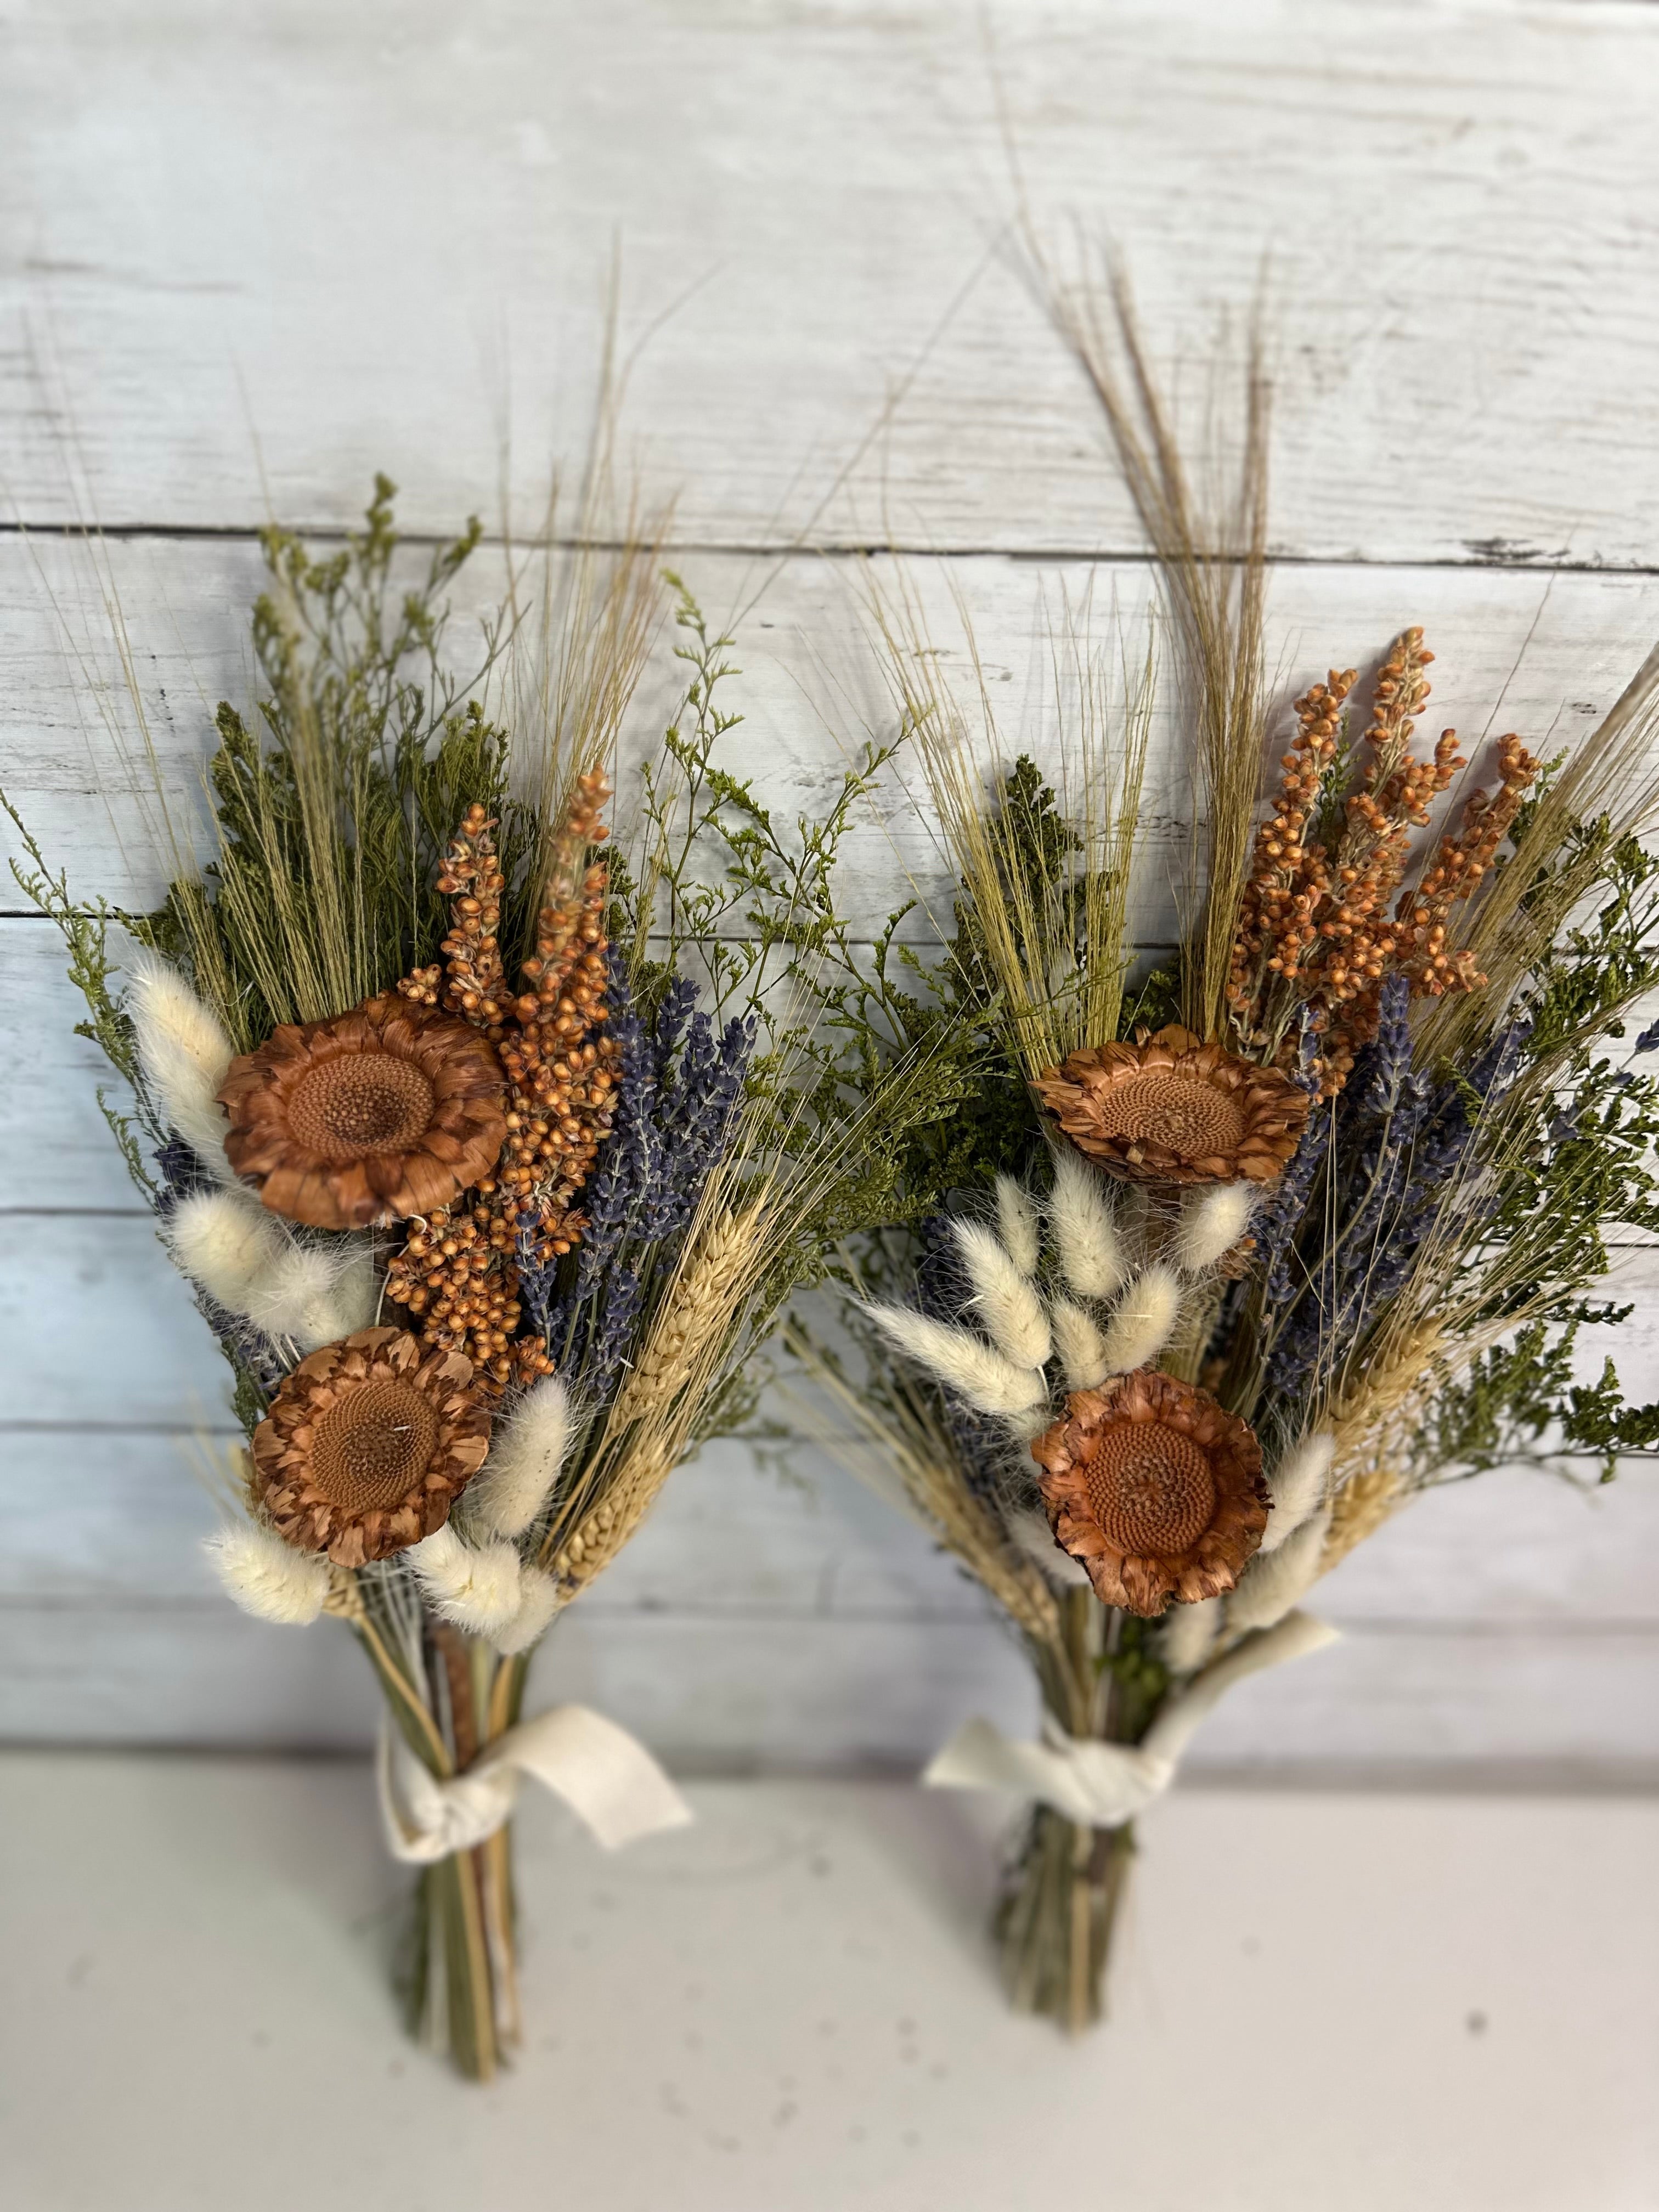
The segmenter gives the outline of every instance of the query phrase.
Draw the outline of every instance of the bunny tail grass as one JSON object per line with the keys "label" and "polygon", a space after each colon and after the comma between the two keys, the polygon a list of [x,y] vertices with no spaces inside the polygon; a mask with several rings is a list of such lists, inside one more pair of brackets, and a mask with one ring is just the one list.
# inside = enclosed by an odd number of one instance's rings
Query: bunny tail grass
{"label": "bunny tail grass", "polygon": [[1048,1319],[1027,1270],[1022,1271],[999,1238],[988,1230],[971,1222],[959,1221],[953,1224],[955,1236],[973,1289],[973,1306],[994,1345],[1016,1367],[1039,1370],[1048,1360],[1052,1346]]}
{"label": "bunny tail grass", "polygon": [[1103,1179],[1077,1154],[1068,1150],[1057,1154],[1048,1208],[1065,1279],[1072,1291],[1082,1297],[1106,1297],[1119,1288],[1130,1270]]}
{"label": "bunny tail grass", "polygon": [[904,1309],[868,1304],[862,1309],[895,1346],[982,1412],[1007,1418],[1027,1414],[1046,1401],[1046,1389],[1041,1370],[1022,1368],[968,1332],[942,1324]]}

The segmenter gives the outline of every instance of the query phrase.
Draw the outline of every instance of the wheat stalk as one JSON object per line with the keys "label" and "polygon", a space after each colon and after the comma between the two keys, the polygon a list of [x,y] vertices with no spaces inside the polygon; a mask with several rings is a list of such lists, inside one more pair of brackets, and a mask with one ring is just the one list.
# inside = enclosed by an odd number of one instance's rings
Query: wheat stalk
{"label": "wheat stalk", "polygon": [[1401,1330],[1367,1365],[1363,1374],[1333,1401],[1323,1423],[1336,1438],[1333,1463],[1335,1481],[1332,1513],[1319,1571],[1325,1573],[1379,1528],[1411,1492],[1408,1444],[1425,1401],[1444,1378],[1446,1343],[1443,1322],[1432,1316]]}
{"label": "wheat stalk", "polygon": [[[1034,887],[1024,864],[1018,808],[995,794],[1006,765],[991,694],[965,605],[957,605],[978,695],[971,715],[945,681],[914,586],[904,578],[885,599],[872,591],[869,602],[895,699],[920,758],[941,835],[956,874],[967,891],[997,988],[1012,1054],[1029,1078],[1047,1073],[1077,1048],[1115,1038],[1128,957],[1129,896],[1155,689],[1151,646],[1139,669],[1126,669],[1121,699],[1069,609],[1062,634],[1054,641],[1054,688],[1062,724],[1062,750],[1055,779],[1062,816],[1080,844],[1072,873]],[[1069,709],[1075,728],[1064,734]]]}
{"label": "wheat stalk", "polygon": [[729,1352],[744,1328],[750,1295],[775,1247],[777,1194],[770,1188],[736,1211],[706,1198],[629,1376],[610,1408],[596,1449],[543,1542],[540,1559],[556,1574],[568,1601],[610,1565],[640,1525],[684,1450],[708,1391],[730,1369]]}
{"label": "wheat stalk", "polygon": [[995,1516],[969,1487],[949,1444],[902,1377],[891,1404],[858,1393],[800,1328],[791,1323],[784,1331],[784,1342],[841,1417],[841,1428],[821,1439],[861,1480],[871,1481],[872,1466],[855,1440],[860,1440],[936,1540],[963,1565],[1028,1638],[1064,1659],[1062,1627],[1056,1598],[1038,1568],[1013,1549]]}
{"label": "wheat stalk", "polygon": [[1121,268],[1109,264],[1105,283],[1061,283],[1033,238],[1029,242],[1054,320],[1085,372],[1107,422],[1123,478],[1157,557],[1196,738],[1196,781],[1206,867],[1203,911],[1183,971],[1183,1019],[1208,1038],[1222,1035],[1231,953],[1249,866],[1265,730],[1263,621],[1266,596],[1269,389],[1254,320],[1247,345],[1240,453],[1231,497],[1207,516],[1200,510],[1168,410],[1144,349],[1127,279]]}

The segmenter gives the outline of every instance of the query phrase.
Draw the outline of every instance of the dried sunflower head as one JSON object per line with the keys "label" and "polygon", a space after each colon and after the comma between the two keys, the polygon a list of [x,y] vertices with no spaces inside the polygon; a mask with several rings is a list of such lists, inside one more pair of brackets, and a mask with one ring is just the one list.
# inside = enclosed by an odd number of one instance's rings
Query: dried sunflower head
{"label": "dried sunflower head", "polygon": [[283,1024],[257,1050],[235,1059],[218,1096],[231,1121],[224,1147],[234,1169],[258,1184],[264,1206],[289,1218],[319,1229],[350,1229],[433,1212],[479,1181],[495,1165],[506,1134],[506,1081],[494,1048],[471,1024],[386,992],[345,1016],[297,1025]]}
{"label": "dried sunflower head", "polygon": [[405,1331],[380,1328],[362,1330],[309,1356],[284,1380],[252,1444],[256,1497],[271,1525],[289,1543],[352,1568],[387,1556],[432,1534],[445,1522],[455,1498],[484,1461],[489,1448],[489,1413],[473,1389],[471,1364],[459,1353],[426,1349]]}
{"label": "dried sunflower head", "polygon": [[1042,1469],[1039,1486],[1057,1542],[1085,1567],[1101,1601],[1148,1618],[1162,1613],[1170,1598],[1189,1603],[1231,1591],[1265,1531],[1268,1501],[1257,1443],[1250,1428],[1202,1390],[1151,1369],[1139,1369],[1098,1389],[1069,1395],[1065,1416],[1031,1446]]}
{"label": "dried sunflower head", "polygon": [[1275,1180],[1294,1154],[1309,1111],[1309,1097],[1281,1073],[1235,1057],[1174,1024],[1142,1042],[1081,1049],[1036,1082],[1034,1088],[1073,1145],[1109,1171],[1130,1180],[1179,1183]]}

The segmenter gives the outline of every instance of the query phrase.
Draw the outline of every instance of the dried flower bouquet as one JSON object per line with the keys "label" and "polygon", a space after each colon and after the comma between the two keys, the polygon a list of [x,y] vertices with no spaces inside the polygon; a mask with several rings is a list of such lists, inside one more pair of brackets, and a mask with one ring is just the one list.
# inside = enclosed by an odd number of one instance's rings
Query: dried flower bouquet
{"label": "dried flower bouquet", "polygon": [[1342,669],[1306,690],[1261,811],[1257,769],[1273,733],[1261,673],[1265,394],[1252,375],[1241,493],[1226,516],[1202,526],[1122,295],[1116,322],[1073,307],[1066,322],[1097,386],[1160,564],[1180,726],[1193,732],[1195,870],[1176,957],[1147,974],[1127,935],[1139,809],[1152,678],[1106,702],[1086,639],[1067,641],[1060,797],[1023,757],[1009,772],[985,694],[967,708],[948,691],[907,590],[877,609],[901,714],[921,759],[958,883],[953,930],[930,988],[988,1056],[969,1109],[916,1146],[912,1175],[956,1191],[919,1234],[869,1240],[842,1349],[797,1321],[790,1334],[848,1462],[911,1512],[994,1598],[1030,1652],[1045,1713],[1042,1741],[1021,1745],[969,1722],[929,1768],[932,1783],[1005,1790],[1030,1807],[998,1921],[1012,1996],[1078,2030],[1095,2018],[1137,1814],[1169,1784],[1183,1747],[1215,1700],[1245,1674],[1316,1649],[1331,1633],[1298,1608],[1316,1580],[1424,1488],[1529,1457],[1599,1468],[1659,1447],[1659,1407],[1626,1405],[1610,1361],[1594,1386],[1576,1379],[1571,1352],[1581,1327],[1621,1317],[1602,1292],[1610,1233],[1659,1227],[1659,1081],[1638,1071],[1659,1024],[1610,1054],[1634,1003],[1659,987],[1659,855],[1640,841],[1659,825],[1659,652],[1577,750],[1544,765],[1507,735],[1486,779],[1437,825],[1431,809],[1465,773],[1453,732],[1419,745],[1431,657],[1417,628],[1399,636],[1368,684]]}
{"label": "dried flower bouquet", "polygon": [[902,1209],[896,1163],[916,1124],[953,1109],[963,1085],[946,1054],[895,1055],[872,1080],[845,1010],[884,1024],[834,907],[835,852],[850,808],[882,761],[866,757],[822,822],[781,825],[717,760],[731,662],[674,579],[687,692],[613,851],[604,819],[622,720],[668,603],[649,544],[576,555],[546,576],[541,616],[517,619],[522,573],[469,685],[444,672],[445,592],[478,540],[476,523],[400,594],[389,484],[380,484],[364,532],[325,559],[273,529],[252,635],[266,689],[253,725],[222,706],[208,775],[213,859],[200,872],[155,793],[172,886],[149,916],[76,903],[32,844],[19,883],[64,929],[94,1036],[131,1093],[106,1115],[229,1367],[247,1448],[237,1453],[213,1560],[231,1597],[266,1622],[342,1621],[362,1644],[386,1697],[380,1784],[391,1848],[422,1869],[409,1984],[413,2020],[465,2074],[488,2078],[519,2033],[508,1816],[521,1773],[560,1791],[609,1844],[687,1817],[673,1788],[631,1737],[581,1707],[524,1717],[527,1667],[546,1629],[619,1553],[680,1462],[751,1412],[757,1348],[788,1296],[818,1277],[835,1240]]}

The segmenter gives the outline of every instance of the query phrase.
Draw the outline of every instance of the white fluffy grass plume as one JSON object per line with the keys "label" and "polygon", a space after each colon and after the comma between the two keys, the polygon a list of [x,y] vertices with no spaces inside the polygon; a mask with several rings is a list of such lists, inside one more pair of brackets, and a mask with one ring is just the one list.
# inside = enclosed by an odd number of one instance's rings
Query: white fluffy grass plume
{"label": "white fluffy grass plume", "polygon": [[1176,1270],[1162,1261],[1146,1268],[1126,1288],[1110,1320],[1105,1335],[1105,1352],[1109,1371],[1126,1372],[1149,1364],[1165,1348],[1181,1317],[1182,1283]]}
{"label": "white fluffy grass plume", "polygon": [[243,1610],[263,1620],[285,1625],[307,1626],[319,1616],[331,1585],[329,1564],[324,1556],[295,1549],[269,1528],[250,1522],[226,1526],[204,1540],[204,1547],[225,1590]]}
{"label": "white fluffy grass plume", "polygon": [[1040,1369],[1050,1356],[1051,1342],[1048,1317],[1028,1272],[1023,1272],[995,1234],[975,1223],[958,1221],[953,1224],[956,1240],[972,1286],[972,1305],[994,1344],[1018,1368]]}
{"label": "white fluffy grass plume", "polygon": [[177,1266],[229,1313],[246,1316],[252,1287],[263,1270],[282,1253],[288,1238],[279,1222],[259,1206],[232,1190],[199,1191],[184,1199],[174,1210],[163,1234]]}
{"label": "white fluffy grass plume", "polygon": [[522,1576],[520,1602],[516,1614],[492,1637],[495,1650],[507,1656],[515,1656],[529,1649],[544,1632],[560,1606],[559,1585],[555,1577],[527,1567]]}
{"label": "white fluffy grass plume", "polygon": [[469,1530],[491,1538],[516,1539],[530,1528],[544,1504],[562,1466],[570,1436],[570,1408],[564,1384],[556,1376],[544,1378],[526,1393],[507,1422],[497,1428],[486,1463],[464,1492],[463,1516]]}
{"label": "white fluffy grass plume", "polygon": [[476,1547],[465,1544],[448,1523],[408,1549],[407,1554],[430,1601],[441,1616],[466,1632],[493,1639],[515,1621],[524,1602],[523,1576],[519,1553],[510,1543],[492,1541]]}
{"label": "white fluffy grass plume", "polygon": [[1259,1551],[1247,1566],[1237,1588],[1226,1602],[1228,1629],[1238,1633],[1272,1627],[1291,1612],[1320,1574],[1331,1510],[1327,1505],[1314,1513],[1273,1552]]}
{"label": "white fluffy grass plume", "polygon": [[127,961],[129,981],[124,1001],[133,1024],[142,1073],[162,1115],[216,1178],[230,1182],[235,1179],[222,1146],[228,1123],[216,1097],[234,1055],[231,1042],[215,1013],[193,994],[176,969],[150,953],[134,953]]}
{"label": "white fluffy grass plume", "polygon": [[1068,1149],[1056,1154],[1048,1211],[1062,1272],[1072,1291],[1084,1297],[1108,1297],[1125,1281],[1128,1263],[1103,1178],[1079,1155]]}
{"label": "white fluffy grass plume", "polygon": [[362,1244],[302,1243],[241,1189],[192,1193],[176,1207],[165,1234],[176,1265],[228,1312],[246,1318],[275,1340],[290,1340],[307,1352],[371,1323],[378,1296],[372,1257]]}
{"label": "white fluffy grass plume", "polygon": [[1223,1608],[1221,1598],[1213,1597],[1193,1603],[1171,1605],[1164,1620],[1158,1650],[1164,1664],[1176,1675],[1188,1675],[1196,1671],[1208,1656],[1221,1628]]}
{"label": "white fluffy grass plume", "polygon": [[1275,1551],[1322,1504],[1336,1447],[1336,1437],[1328,1431],[1308,1435],[1290,1450],[1267,1480],[1273,1506],[1259,1549],[1265,1553]]}
{"label": "white fluffy grass plume", "polygon": [[292,1340],[303,1352],[315,1350],[373,1323],[379,1296],[372,1259],[367,1249],[342,1244],[319,1245],[286,1241],[283,1249],[253,1281],[245,1310],[252,1322],[273,1338]]}
{"label": "white fluffy grass plume", "polygon": [[1069,1300],[1061,1299],[1055,1301],[1050,1314],[1054,1346],[1060,1358],[1068,1391],[1098,1389],[1112,1370],[1103,1332],[1087,1310]]}
{"label": "white fluffy grass plume", "polygon": [[1258,1200],[1254,1187],[1243,1182],[1216,1186],[1188,1199],[1183,1206],[1174,1243],[1174,1256],[1178,1265],[1188,1273],[1200,1273],[1214,1267],[1246,1235]]}
{"label": "white fluffy grass plume", "polygon": [[1015,1266],[1027,1277],[1036,1276],[1040,1257],[1040,1234],[1037,1213],[1028,1194],[1013,1177],[1002,1173],[996,1177],[996,1196],[999,1231],[1004,1245]]}
{"label": "white fluffy grass plume", "polygon": [[870,1304],[863,1310],[897,1347],[957,1392],[978,1410],[1002,1417],[1017,1417],[1046,1403],[1047,1391],[1042,1370],[1018,1366],[1004,1354],[969,1334],[901,1308]]}

